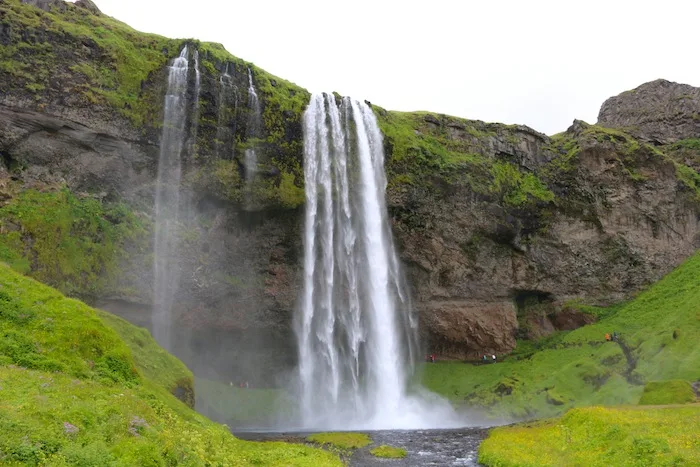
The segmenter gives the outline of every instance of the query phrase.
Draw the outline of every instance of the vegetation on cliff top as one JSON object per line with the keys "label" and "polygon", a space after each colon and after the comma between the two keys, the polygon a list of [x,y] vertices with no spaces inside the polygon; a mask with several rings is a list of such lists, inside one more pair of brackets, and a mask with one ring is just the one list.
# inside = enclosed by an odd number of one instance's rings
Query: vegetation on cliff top
{"label": "vegetation on cliff top", "polygon": [[[424,383],[428,388],[449,398],[455,403],[482,406],[492,417],[527,418],[557,415],[572,407],[602,404],[636,404],[642,395],[644,382],[671,380],[700,381],[700,324],[699,317],[700,290],[697,286],[697,279],[700,275],[700,251],[670,274],[628,303],[615,307],[598,322],[570,332],[562,332],[544,339],[537,347],[537,351],[522,350],[496,364],[480,365],[449,363],[425,365]],[[605,342],[604,335],[618,332],[618,341]]]}
{"label": "vegetation on cliff top", "polygon": [[342,465],[336,455],[304,446],[279,443],[256,443],[240,441],[232,437],[225,426],[215,424],[197,414],[174,397],[173,392],[190,403],[192,375],[181,363],[158,348],[148,333],[116,318],[100,313],[77,301],[63,297],[59,292],[20,275],[4,264],[0,264],[0,429],[0,463],[29,465],[252,465]]}
{"label": "vegetation on cliff top", "polygon": [[514,127],[498,124],[490,124],[423,112],[391,112],[375,107],[380,127],[386,140],[388,178],[392,189],[401,189],[402,185],[423,185],[430,186],[434,177],[441,177],[449,183],[467,185],[476,193],[493,196],[505,206],[518,207],[551,202],[555,196],[534,172],[527,170],[514,160],[493,158],[491,146],[497,137],[508,142],[513,153],[517,152],[516,147],[519,141]]}

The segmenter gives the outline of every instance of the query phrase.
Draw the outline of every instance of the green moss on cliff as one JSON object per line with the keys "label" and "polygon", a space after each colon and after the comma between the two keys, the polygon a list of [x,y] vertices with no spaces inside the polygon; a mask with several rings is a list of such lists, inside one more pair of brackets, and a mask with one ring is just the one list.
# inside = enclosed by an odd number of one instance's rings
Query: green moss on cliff
{"label": "green moss on cliff", "polygon": [[0,263],[0,389],[2,396],[0,406],[0,462],[16,465],[292,465],[300,466],[342,465],[336,455],[304,446],[279,443],[252,443],[234,439],[225,426],[215,424],[194,412],[170,393],[174,380],[185,378],[191,388],[191,376],[181,363],[161,350],[146,332],[116,318],[100,313],[77,301],[66,298],[56,291],[18,274]]}
{"label": "green moss on cliff", "polygon": [[[97,15],[68,3],[63,11],[45,12],[16,0],[8,0],[0,4],[0,16],[5,24],[9,25],[10,45],[0,47],[0,72],[4,72],[4,83],[0,88],[7,93],[22,87],[30,89],[41,97],[48,96],[49,91],[72,95],[73,100],[82,95],[82,105],[105,105],[113,108],[137,125],[157,122],[159,101],[154,96],[144,95],[142,87],[152,73],[157,73],[178,50],[180,42],[136,31],[125,24],[104,15]],[[62,88],[57,90],[51,80],[60,80]]]}
{"label": "green moss on cliff", "polygon": [[516,208],[554,201],[554,195],[543,180],[535,173],[509,160],[500,159],[492,155],[491,144],[498,138],[505,141],[512,140],[507,144],[517,145],[518,140],[513,133],[514,129],[505,125],[487,124],[423,112],[391,112],[375,107],[380,127],[384,135],[387,154],[387,168],[390,188],[396,190],[409,186],[420,186],[431,188],[438,178],[449,184],[467,186],[476,193],[491,196],[504,207]]}
{"label": "green moss on cliff", "polygon": [[8,262],[18,270],[54,286],[66,294],[87,296],[102,292],[111,286],[119,273],[119,262],[125,255],[123,247],[126,242],[145,243],[147,231],[142,221],[124,204],[105,203],[90,197],[78,198],[66,189],[44,192],[25,190],[0,209],[0,260]]}
{"label": "green moss on cliff", "polygon": [[241,176],[241,168],[237,161],[223,160],[218,160],[200,169],[192,176],[192,183],[199,190],[207,192],[221,200],[237,204],[249,203],[259,207],[266,207],[290,209],[296,208],[303,204],[305,200],[304,186],[294,174],[283,171],[276,177],[257,177],[252,185],[248,186]]}

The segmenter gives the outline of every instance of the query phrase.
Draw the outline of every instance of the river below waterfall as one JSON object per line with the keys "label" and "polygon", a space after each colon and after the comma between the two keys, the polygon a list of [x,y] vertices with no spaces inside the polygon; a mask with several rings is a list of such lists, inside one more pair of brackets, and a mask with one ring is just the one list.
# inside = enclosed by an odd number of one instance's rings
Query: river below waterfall
{"label": "river below waterfall", "polygon": [[[373,441],[373,445],[355,451],[349,461],[350,466],[364,467],[379,466],[394,466],[399,467],[412,466],[478,466],[477,459],[477,451],[480,444],[488,434],[488,430],[484,428],[463,428],[459,429],[427,430],[397,430],[373,431],[367,432]],[[273,433],[235,432],[236,436],[242,439],[258,441],[273,441],[304,442],[305,438],[310,433],[299,433],[285,432]],[[404,459],[386,459],[374,457],[369,451],[373,448],[383,444],[403,448],[408,453]]]}

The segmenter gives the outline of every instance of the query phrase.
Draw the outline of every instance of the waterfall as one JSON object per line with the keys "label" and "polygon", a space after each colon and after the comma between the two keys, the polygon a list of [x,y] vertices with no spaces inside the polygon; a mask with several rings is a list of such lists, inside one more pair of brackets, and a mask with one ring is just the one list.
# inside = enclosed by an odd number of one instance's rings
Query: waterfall
{"label": "waterfall", "polygon": [[155,200],[154,278],[153,319],[153,333],[158,342],[167,349],[171,347],[171,314],[178,283],[177,265],[174,258],[176,254],[176,225],[178,220],[179,202],[179,189],[181,173],[181,155],[184,142],[187,105],[188,61],[188,47],[185,46],[169,68],[168,85],[164,106],[164,116],[157,177]]}
{"label": "waterfall", "polygon": [[[230,74],[230,64],[227,63],[224,73],[220,77],[217,123],[217,129],[215,145],[218,158],[228,158],[233,142],[233,131],[231,127],[231,121],[235,116],[236,109],[238,100],[237,89]],[[232,103],[233,109],[230,109]],[[233,97],[233,102],[230,101]]]}
{"label": "waterfall", "polygon": [[191,130],[191,136],[189,148],[189,154],[193,157],[196,153],[196,147],[198,135],[198,130],[200,115],[200,108],[201,78],[199,58],[199,54],[198,50],[195,50],[193,56],[195,68],[195,86],[194,95],[193,114]]}
{"label": "waterfall", "polygon": [[[259,99],[254,85],[250,68],[248,68],[248,77],[249,81],[248,96],[248,106],[247,135],[248,139],[260,137],[261,117],[261,111]],[[245,149],[245,167],[246,181],[249,190],[255,175],[257,167],[257,156],[255,146]]]}
{"label": "waterfall", "polygon": [[306,202],[304,245],[304,288],[296,324],[299,356],[302,426],[311,429],[353,429],[414,428],[449,425],[453,414],[447,403],[436,397],[426,397],[426,391],[409,386],[417,354],[417,321],[412,311],[407,289],[393,244],[384,195],[386,184],[382,136],[373,112],[366,104],[347,98],[338,106],[332,94],[313,95],[304,117],[304,159]]}

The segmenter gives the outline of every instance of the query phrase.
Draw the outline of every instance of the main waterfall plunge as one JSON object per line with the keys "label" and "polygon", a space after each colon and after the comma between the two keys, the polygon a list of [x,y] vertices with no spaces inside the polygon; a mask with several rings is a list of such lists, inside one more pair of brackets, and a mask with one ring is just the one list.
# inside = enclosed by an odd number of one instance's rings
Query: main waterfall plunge
{"label": "main waterfall plunge", "polygon": [[165,97],[163,128],[158,166],[155,199],[154,279],[153,318],[153,330],[155,339],[163,346],[170,349],[172,319],[170,315],[174,301],[178,283],[178,270],[173,256],[176,246],[175,226],[178,221],[180,202],[181,156],[184,144],[185,126],[187,114],[188,50],[187,45],[175,60],[169,70],[167,93]]}
{"label": "main waterfall plunge", "polygon": [[447,403],[417,388],[409,391],[410,381],[418,355],[417,323],[393,244],[384,197],[386,185],[382,136],[373,113],[366,104],[345,97],[338,107],[334,95],[313,95],[304,117],[306,212],[304,271],[304,291],[296,328],[298,341],[302,424],[306,429],[357,428],[368,429],[432,427],[454,425],[454,414]]}

